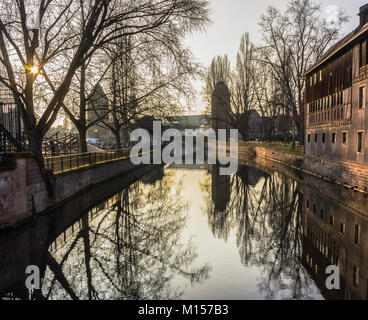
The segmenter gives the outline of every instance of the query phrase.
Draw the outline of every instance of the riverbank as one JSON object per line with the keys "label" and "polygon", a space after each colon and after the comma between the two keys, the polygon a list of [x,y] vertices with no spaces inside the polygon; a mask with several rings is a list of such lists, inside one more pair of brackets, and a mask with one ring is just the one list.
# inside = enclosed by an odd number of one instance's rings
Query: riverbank
{"label": "riverbank", "polygon": [[35,159],[30,155],[24,155],[20,156],[15,156],[13,160],[13,166],[4,171],[0,172],[0,230],[15,228],[31,219],[59,206],[113,178],[128,174],[132,174],[135,180],[155,166],[135,166],[128,158],[97,164],[60,174],[50,176],[51,183],[53,188],[53,193],[50,197],[49,191],[43,178],[39,167]]}
{"label": "riverbank", "polygon": [[275,147],[271,143],[268,147],[267,144],[251,143],[239,143],[239,157],[259,157],[287,166],[291,168],[335,184],[340,185],[346,188],[368,195],[368,167],[366,171],[361,165],[349,163],[342,163],[331,160],[325,160],[318,158],[313,158],[308,156],[302,155],[300,149],[295,149],[295,150],[288,146],[281,150]]}

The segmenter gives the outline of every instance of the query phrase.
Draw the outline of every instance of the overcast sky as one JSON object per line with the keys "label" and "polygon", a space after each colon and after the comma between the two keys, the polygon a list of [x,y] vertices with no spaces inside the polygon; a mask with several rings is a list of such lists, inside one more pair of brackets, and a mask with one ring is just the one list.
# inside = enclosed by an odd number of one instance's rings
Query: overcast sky
{"label": "overcast sky", "polygon": [[[210,3],[212,24],[207,28],[207,32],[202,34],[196,34],[188,38],[188,44],[192,50],[195,57],[207,68],[214,56],[228,54],[229,58],[234,61],[238,49],[241,36],[244,32],[249,32],[252,41],[256,43],[261,40],[260,28],[258,24],[261,14],[263,14],[268,6],[273,5],[283,10],[287,7],[288,0],[209,0]],[[320,0],[323,12],[326,16],[332,16],[338,7],[342,8],[350,18],[350,22],[345,25],[343,32],[344,35],[354,29],[358,24],[359,19],[357,15],[360,7],[368,2],[368,0]],[[199,113],[204,109],[204,104],[201,97],[198,96],[195,113]],[[198,90],[203,86],[202,82],[194,84]]]}

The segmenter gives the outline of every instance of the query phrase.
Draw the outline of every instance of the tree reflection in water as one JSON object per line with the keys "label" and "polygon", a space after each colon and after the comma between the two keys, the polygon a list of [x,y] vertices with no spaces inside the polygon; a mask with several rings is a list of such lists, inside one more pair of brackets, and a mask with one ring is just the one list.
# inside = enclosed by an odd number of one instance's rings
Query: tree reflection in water
{"label": "tree reflection in water", "polygon": [[268,175],[256,168],[241,165],[237,174],[230,177],[219,176],[217,166],[213,166],[208,170],[212,173],[203,183],[201,187],[207,204],[204,212],[208,217],[209,225],[215,237],[227,240],[233,230],[235,234],[238,248],[242,264],[247,267],[256,267],[260,270],[262,275],[258,285],[260,293],[267,299],[309,299],[313,293],[313,282],[301,264],[303,231],[302,226],[303,194],[298,190],[301,186],[297,181],[287,178],[276,172]]}
{"label": "tree reflection in water", "polygon": [[206,264],[200,268],[191,267],[197,256],[195,248],[191,242],[183,243],[180,236],[186,223],[188,205],[180,197],[182,185],[175,180],[175,172],[169,171],[164,178],[153,186],[137,182],[126,189],[109,201],[107,208],[99,211],[97,216],[91,219],[90,215],[85,215],[79,224],[80,229],[77,234],[66,241],[65,245],[54,252],[49,252],[47,268],[42,287],[43,296],[48,299],[141,299],[178,299],[183,295],[183,290],[172,285],[173,276],[181,275],[193,283],[198,283],[208,278],[210,269]]}

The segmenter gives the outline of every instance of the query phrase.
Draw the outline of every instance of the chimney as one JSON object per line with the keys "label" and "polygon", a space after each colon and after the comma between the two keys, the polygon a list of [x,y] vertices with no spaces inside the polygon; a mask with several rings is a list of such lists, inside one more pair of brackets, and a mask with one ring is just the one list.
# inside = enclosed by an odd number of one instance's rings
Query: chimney
{"label": "chimney", "polygon": [[360,22],[359,27],[363,27],[367,22],[368,24],[368,4],[365,5],[361,7],[360,6],[359,14],[358,14],[360,18]]}

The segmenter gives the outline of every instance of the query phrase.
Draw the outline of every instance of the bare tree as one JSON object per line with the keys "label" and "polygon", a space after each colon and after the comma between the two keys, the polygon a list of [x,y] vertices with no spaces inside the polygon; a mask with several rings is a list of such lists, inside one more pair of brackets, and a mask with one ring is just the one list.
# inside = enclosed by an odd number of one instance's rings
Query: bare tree
{"label": "bare tree", "polygon": [[[27,3],[23,0],[12,1],[6,0],[1,3],[1,11],[6,13],[0,20],[0,39],[1,63],[5,66],[7,73],[7,78],[0,79],[12,92],[22,114],[26,129],[32,136],[31,150],[38,156],[38,160],[42,163],[41,150],[41,142],[44,135],[55,121],[67,95],[73,80],[78,70],[83,70],[91,57],[107,45],[122,37],[142,33],[150,33],[155,36],[154,31],[161,26],[160,32],[167,30],[173,32],[184,33],[197,28],[201,28],[207,20],[207,1],[201,0],[144,0],[138,1],[128,0],[82,0],[78,1],[64,0],[40,0],[35,10],[38,14],[39,26],[30,29],[27,24]],[[49,76],[54,88],[43,89],[48,93],[43,95],[43,105],[38,115],[35,110],[34,97],[40,74]],[[61,64],[65,67],[63,73],[55,72]]]}
{"label": "bare tree", "polygon": [[226,85],[230,92],[230,105],[225,109],[221,111],[227,114],[227,118],[230,126],[239,130],[244,139],[247,139],[248,133],[248,117],[249,113],[254,107],[256,97],[255,90],[258,88],[253,84],[255,81],[256,64],[255,55],[256,47],[251,43],[248,32],[241,36],[240,46],[237,54],[235,71],[232,69],[227,54],[223,57],[219,56],[214,58],[207,72],[206,83],[204,92],[207,102],[211,103],[211,97],[217,83],[222,82]]}
{"label": "bare tree", "polygon": [[291,0],[287,9],[284,14],[274,7],[269,7],[266,14],[261,16],[260,25],[262,29],[264,43],[263,50],[263,61],[271,66],[275,78],[285,95],[284,103],[284,107],[291,115],[296,125],[300,142],[304,142],[304,91],[305,87],[304,76],[306,70],[318,60],[329,46],[340,36],[341,27],[347,20],[346,15],[340,10],[336,20],[332,23],[327,23],[326,19],[321,17],[321,6],[310,0]]}
{"label": "bare tree", "polygon": [[239,50],[237,54],[236,63],[236,68],[233,74],[232,95],[232,111],[231,109],[233,126],[238,129],[244,139],[247,140],[249,131],[249,117],[249,112],[254,109],[256,94],[255,95],[256,85],[254,85],[255,80],[255,63],[254,56],[256,48],[250,41],[249,34],[245,32],[242,36]]}
{"label": "bare tree", "polygon": [[144,35],[122,39],[119,49],[115,51],[111,61],[110,75],[107,86],[107,96],[109,100],[111,115],[103,120],[100,124],[112,132],[116,138],[116,147],[121,148],[120,136],[122,131],[125,132],[140,124],[140,119],[146,116],[152,116],[160,118],[182,112],[180,99],[188,100],[192,95],[191,79],[200,74],[201,67],[193,61],[191,53],[182,46],[179,34],[166,32],[161,34],[159,38],[151,39]]}
{"label": "bare tree", "polygon": [[203,90],[204,97],[207,104],[206,111],[207,113],[211,113],[211,108],[210,106],[213,92],[217,83],[222,82],[229,87],[231,82],[231,70],[230,61],[227,55],[222,56],[218,56],[213,59],[209,68],[208,69],[205,80],[205,86]]}

